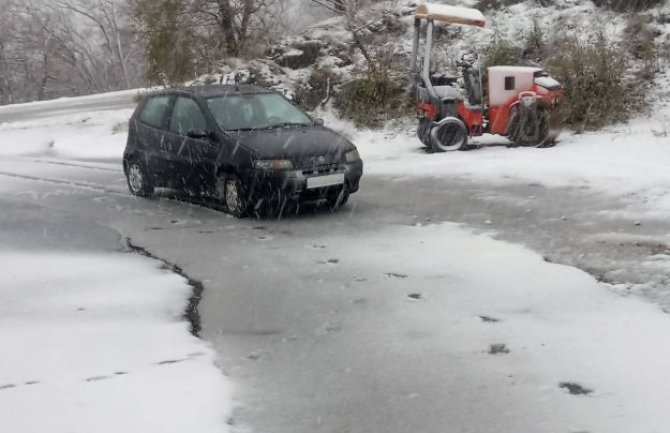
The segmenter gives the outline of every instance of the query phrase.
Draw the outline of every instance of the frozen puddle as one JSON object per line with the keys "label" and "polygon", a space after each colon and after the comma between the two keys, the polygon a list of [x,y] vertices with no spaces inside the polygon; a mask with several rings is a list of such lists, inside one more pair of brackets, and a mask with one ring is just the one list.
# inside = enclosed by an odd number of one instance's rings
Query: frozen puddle
{"label": "frozen puddle", "polygon": [[77,255],[62,253],[2,253],[0,258],[0,418],[4,429],[13,433],[68,432],[227,432],[229,427],[226,423],[231,407],[230,385],[214,364],[214,352],[202,341],[192,336],[183,315],[192,289],[183,278],[161,268],[160,262],[130,254]]}

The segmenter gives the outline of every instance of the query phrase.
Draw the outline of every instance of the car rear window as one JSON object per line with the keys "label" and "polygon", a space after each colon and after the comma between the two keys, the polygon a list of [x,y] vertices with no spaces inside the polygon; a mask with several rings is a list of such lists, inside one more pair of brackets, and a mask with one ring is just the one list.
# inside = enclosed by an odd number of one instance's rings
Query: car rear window
{"label": "car rear window", "polygon": [[140,120],[148,125],[156,127],[162,127],[165,114],[169,104],[170,98],[169,96],[155,96],[149,98],[144,107],[140,115]]}

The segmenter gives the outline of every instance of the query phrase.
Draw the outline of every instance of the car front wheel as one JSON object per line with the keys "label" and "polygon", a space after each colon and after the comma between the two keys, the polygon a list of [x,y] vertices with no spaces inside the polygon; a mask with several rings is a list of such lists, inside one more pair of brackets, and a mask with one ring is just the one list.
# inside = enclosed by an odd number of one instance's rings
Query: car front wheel
{"label": "car front wheel", "polygon": [[218,176],[216,186],[216,194],[217,198],[225,208],[226,211],[238,218],[242,218],[247,216],[249,208],[248,202],[246,198],[246,191],[242,182],[239,177],[233,174],[227,174]]}
{"label": "car front wheel", "polygon": [[327,200],[331,210],[336,211],[347,203],[350,195],[348,191],[344,188],[339,190],[332,192],[328,195]]}
{"label": "car front wheel", "polygon": [[151,196],[154,190],[153,184],[149,175],[142,164],[137,160],[128,162],[126,173],[127,181],[130,192],[134,195],[144,197]]}

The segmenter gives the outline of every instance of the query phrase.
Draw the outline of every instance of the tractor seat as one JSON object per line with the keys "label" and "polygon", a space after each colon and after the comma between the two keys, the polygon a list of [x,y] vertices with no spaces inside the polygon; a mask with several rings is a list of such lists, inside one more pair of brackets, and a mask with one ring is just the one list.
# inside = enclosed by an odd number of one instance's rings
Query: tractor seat
{"label": "tractor seat", "polygon": [[466,100],[465,105],[466,109],[472,112],[480,112],[484,111],[484,109],[483,105],[475,105],[469,104]]}
{"label": "tractor seat", "polygon": [[439,73],[437,73],[430,76],[431,82],[434,86],[448,86],[456,84],[458,80],[457,77]]}

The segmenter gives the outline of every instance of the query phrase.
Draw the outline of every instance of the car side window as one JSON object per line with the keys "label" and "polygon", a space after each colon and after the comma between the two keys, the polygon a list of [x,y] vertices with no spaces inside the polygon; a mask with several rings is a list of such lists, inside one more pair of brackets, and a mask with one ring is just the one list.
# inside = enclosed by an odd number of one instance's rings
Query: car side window
{"label": "car side window", "polygon": [[201,109],[193,99],[182,97],[178,97],[175,104],[172,114],[169,127],[170,131],[183,135],[185,135],[190,131],[206,131],[206,121]]}
{"label": "car side window", "polygon": [[151,126],[158,128],[163,127],[163,120],[170,102],[170,96],[155,96],[149,98],[145,104],[139,117],[141,121]]}
{"label": "car side window", "polygon": [[507,91],[511,90],[515,90],[516,86],[515,85],[515,77],[513,76],[509,76],[505,77],[505,90]]}

